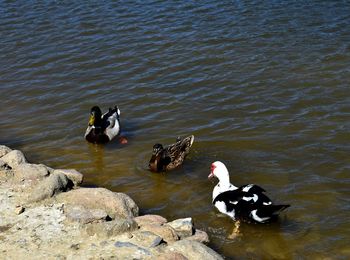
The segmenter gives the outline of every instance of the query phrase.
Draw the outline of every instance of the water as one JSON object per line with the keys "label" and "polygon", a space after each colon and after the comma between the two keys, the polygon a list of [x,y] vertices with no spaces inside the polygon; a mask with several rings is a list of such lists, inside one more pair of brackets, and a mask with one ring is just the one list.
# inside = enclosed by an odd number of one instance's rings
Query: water
{"label": "water", "polygon": [[[196,226],[210,233],[212,247],[229,259],[272,259],[349,258],[350,200],[349,154],[350,104],[349,90],[350,76],[350,6],[348,1],[103,1],[95,3],[91,1],[0,1],[0,92],[2,99],[0,114],[0,143],[23,150],[30,161],[43,163],[56,168],[75,168],[84,173],[86,186],[102,186],[129,194],[140,206],[141,213],[161,214],[170,219],[192,216]],[[207,180],[211,161],[222,160],[229,168],[232,182],[237,185],[256,183],[265,188],[274,201],[293,205],[281,217],[279,222],[271,225],[242,225],[243,236],[234,241],[226,239],[234,226],[231,220],[218,214],[211,204],[211,191],[215,184]],[[100,105],[104,110],[116,104],[120,106],[123,131],[130,141],[124,146],[114,142],[102,147],[88,144],[83,137],[92,105]],[[154,143],[171,144],[177,136],[195,134],[194,146],[183,167],[167,174],[151,174],[146,168]]]}

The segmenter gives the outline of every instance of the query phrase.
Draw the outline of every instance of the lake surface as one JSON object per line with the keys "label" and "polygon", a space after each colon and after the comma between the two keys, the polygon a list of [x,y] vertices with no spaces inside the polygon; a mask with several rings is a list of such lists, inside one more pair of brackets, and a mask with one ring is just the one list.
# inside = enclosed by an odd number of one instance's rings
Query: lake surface
{"label": "lake surface", "polygon": [[[228,259],[350,259],[350,253],[350,44],[350,2],[344,1],[147,1],[0,1],[0,93],[2,98],[0,113],[0,143],[24,151],[30,161],[44,163],[55,168],[75,168],[84,173],[86,186],[101,186],[129,194],[140,207],[141,213],[161,214],[169,220],[192,216],[197,227],[206,231],[212,240],[210,246]],[[207,181],[211,162],[221,160],[227,165],[231,175],[231,182],[237,185],[255,183],[265,188],[274,202],[292,204],[290,208],[281,214],[279,222],[269,225],[241,225],[242,236],[235,240],[226,239],[233,228],[233,222],[218,213],[211,203],[211,192],[216,182]],[[105,146],[89,145],[83,137],[87,124],[90,107],[97,104],[104,110],[115,105],[120,106],[123,134],[130,140],[126,146],[115,141]],[[152,174],[146,169],[154,143],[170,144],[179,136],[195,134],[194,146],[183,167],[165,174]]]}

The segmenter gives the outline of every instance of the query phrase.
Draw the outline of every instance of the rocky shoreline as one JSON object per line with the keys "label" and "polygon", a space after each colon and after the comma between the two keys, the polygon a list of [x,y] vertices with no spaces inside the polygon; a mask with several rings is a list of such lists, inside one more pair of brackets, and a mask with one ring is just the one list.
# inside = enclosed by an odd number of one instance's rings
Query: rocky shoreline
{"label": "rocky shoreline", "polygon": [[224,259],[204,244],[209,242],[208,234],[195,228],[191,217],[169,221],[160,215],[149,215],[139,216],[139,209],[135,202],[126,194],[114,192],[103,188],[90,188],[80,187],[83,181],[83,175],[76,170],[66,169],[53,169],[42,164],[36,164],[28,163],[23,153],[18,150],[12,150],[8,147],[0,145],[0,250],[2,257],[10,259],[32,258],[39,259],[166,259]]}

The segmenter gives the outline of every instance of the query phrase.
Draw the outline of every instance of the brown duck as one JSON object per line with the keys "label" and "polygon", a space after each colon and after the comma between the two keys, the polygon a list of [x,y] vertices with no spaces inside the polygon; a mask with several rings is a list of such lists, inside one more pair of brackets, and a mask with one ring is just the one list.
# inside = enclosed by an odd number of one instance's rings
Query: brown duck
{"label": "brown duck", "polygon": [[171,170],[181,165],[189,152],[194,140],[194,136],[192,135],[185,138],[177,137],[176,143],[169,145],[165,148],[160,144],[154,144],[153,149],[152,156],[149,162],[149,167],[151,171],[155,172],[159,172]]}

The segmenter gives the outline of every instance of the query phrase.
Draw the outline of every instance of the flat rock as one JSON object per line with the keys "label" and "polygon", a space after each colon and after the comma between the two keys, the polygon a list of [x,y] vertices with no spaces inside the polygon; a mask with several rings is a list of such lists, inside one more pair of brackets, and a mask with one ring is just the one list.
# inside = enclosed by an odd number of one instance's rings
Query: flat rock
{"label": "flat rock", "polygon": [[104,210],[100,209],[87,209],[81,206],[73,206],[67,205],[69,206],[65,206],[64,211],[65,214],[68,220],[69,220],[85,224],[95,222],[105,221],[106,220],[108,216],[106,212]]}
{"label": "flat rock", "polygon": [[134,219],[140,227],[149,224],[157,224],[161,225],[166,223],[167,221],[164,217],[157,215],[150,214],[146,215],[140,216],[134,218]]}
{"label": "flat rock", "polygon": [[193,224],[192,219],[190,216],[189,218],[185,218],[177,219],[171,222],[168,222],[167,225],[171,226],[176,232],[179,236],[181,238],[183,238],[194,235],[193,234]]}
{"label": "flat rock", "polygon": [[17,166],[14,172],[14,177],[16,181],[42,179],[49,175],[49,170],[46,166],[42,164],[38,164],[22,163]]}
{"label": "flat rock", "polygon": [[52,172],[55,174],[56,173],[62,173],[67,176],[68,179],[72,181],[75,187],[79,186],[83,181],[83,174],[74,169],[56,169]]}
{"label": "flat rock", "polygon": [[201,230],[195,229],[195,231],[193,235],[185,238],[187,240],[192,240],[203,243],[209,243],[209,237],[207,233]]}
{"label": "flat rock", "polygon": [[138,228],[137,223],[131,218],[127,218],[129,219],[117,219],[112,221],[97,223],[88,224],[84,227],[88,235],[92,236],[96,235],[99,237],[107,237],[107,238],[119,235],[123,233],[132,231]]}
{"label": "flat rock", "polygon": [[43,180],[31,190],[29,197],[29,202],[37,202],[53,196],[56,195],[61,192],[64,191],[68,190],[70,187],[68,178],[63,174],[57,173],[59,174],[53,174]]}
{"label": "flat rock", "polygon": [[173,228],[169,226],[165,225],[152,224],[148,224],[141,227],[141,230],[145,231],[149,231],[161,237],[164,241],[168,243],[176,241],[179,239],[177,234]]}
{"label": "flat rock", "polygon": [[177,252],[189,259],[197,259],[216,260],[223,260],[223,258],[217,253],[213,250],[201,243],[196,241],[185,240],[181,240],[175,242],[167,247],[166,251],[169,252]]}
{"label": "flat rock", "polygon": [[0,145],[0,158],[8,153],[12,151],[13,150],[8,147],[3,145]]}
{"label": "flat rock", "polygon": [[27,161],[24,155],[21,151],[17,150],[13,150],[9,152],[8,153],[1,157],[2,161],[3,161],[12,168],[14,168],[19,165],[23,163],[26,163]]}
{"label": "flat rock", "polygon": [[56,198],[57,201],[65,204],[66,205],[79,205],[85,208],[90,209],[101,209],[105,211],[111,219],[120,218],[131,218],[137,216],[139,211],[138,207],[134,201],[127,195],[123,193],[118,193],[110,191],[104,188],[79,188],[71,191],[59,194]]}

